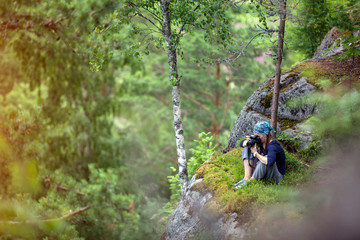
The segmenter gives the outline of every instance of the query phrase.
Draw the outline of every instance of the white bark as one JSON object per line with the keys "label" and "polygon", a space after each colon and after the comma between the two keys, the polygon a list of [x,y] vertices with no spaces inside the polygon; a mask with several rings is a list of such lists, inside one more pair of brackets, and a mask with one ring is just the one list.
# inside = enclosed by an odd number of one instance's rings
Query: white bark
{"label": "white bark", "polygon": [[162,31],[166,41],[169,70],[170,71],[169,76],[170,81],[173,85],[172,92],[173,109],[174,123],[174,128],[176,141],[178,162],[179,170],[179,176],[181,188],[181,192],[182,196],[184,196],[188,186],[188,180],[187,163],[185,151],[184,136],[183,132],[181,112],[180,95],[180,80],[178,75],[177,66],[177,62],[176,47],[172,41],[171,28],[171,21],[169,15],[169,10],[170,0],[161,0],[161,5],[163,21],[163,27]]}

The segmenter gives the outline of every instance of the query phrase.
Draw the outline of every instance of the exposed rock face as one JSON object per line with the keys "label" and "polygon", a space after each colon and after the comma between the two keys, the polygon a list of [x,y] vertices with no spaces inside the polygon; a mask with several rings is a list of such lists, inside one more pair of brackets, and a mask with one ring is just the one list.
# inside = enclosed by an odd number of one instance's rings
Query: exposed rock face
{"label": "exposed rock face", "polygon": [[332,56],[337,54],[342,51],[343,51],[343,48],[341,46],[335,45],[335,41],[339,38],[341,34],[337,28],[335,27],[334,27],[327,33],[319,46],[314,54],[313,59]]}
{"label": "exposed rock face", "polygon": [[313,140],[312,134],[307,127],[307,126],[301,123],[292,128],[287,129],[284,131],[282,131],[291,137],[300,144],[300,146],[299,144],[300,149],[308,149],[310,145],[310,144]]}
{"label": "exposed rock face", "polygon": [[217,204],[213,200],[213,195],[209,192],[203,192],[196,189],[195,185],[203,181],[202,179],[195,180],[195,175],[190,183],[190,187],[180,202],[170,218],[168,224],[166,231],[166,240],[179,240],[202,239],[211,240],[215,239],[224,240],[230,240],[241,239],[245,236],[246,230],[238,224],[236,220],[237,214],[235,213],[226,217],[220,214],[217,210],[213,208],[212,204]]}
{"label": "exposed rock face", "polygon": [[[272,85],[273,85],[274,78],[267,79],[263,85],[259,87],[249,99],[241,111],[231,131],[229,140],[224,150],[226,152],[235,147],[238,140],[247,135],[252,134],[253,128],[257,121],[266,121],[270,122],[271,109],[271,105],[273,89]],[[280,88],[281,92],[279,98],[279,107],[278,118],[296,121],[301,121],[305,119],[314,112],[316,106],[310,105],[305,105],[301,107],[291,108],[286,106],[287,101],[293,98],[303,97],[315,91],[318,88],[307,82],[306,78],[295,74],[286,73],[281,76],[280,83]],[[281,121],[278,124],[278,131],[281,131],[282,126]]]}

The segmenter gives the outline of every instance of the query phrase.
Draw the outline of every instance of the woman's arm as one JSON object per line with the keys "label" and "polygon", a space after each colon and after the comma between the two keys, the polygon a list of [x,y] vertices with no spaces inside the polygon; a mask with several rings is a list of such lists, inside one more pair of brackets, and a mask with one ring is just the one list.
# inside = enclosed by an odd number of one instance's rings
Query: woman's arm
{"label": "woman's arm", "polygon": [[[267,165],[268,161],[268,160],[267,156],[265,156],[259,155],[261,154],[257,152],[256,144],[257,145],[256,143],[254,146],[250,148],[251,151],[255,157],[259,159],[259,161],[266,165]],[[256,152],[256,156],[255,154]]]}

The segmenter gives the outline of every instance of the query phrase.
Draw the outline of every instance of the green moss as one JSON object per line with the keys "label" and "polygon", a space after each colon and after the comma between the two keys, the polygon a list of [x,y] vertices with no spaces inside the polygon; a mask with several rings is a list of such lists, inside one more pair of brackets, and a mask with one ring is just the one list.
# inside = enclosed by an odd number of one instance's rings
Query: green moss
{"label": "green moss", "polygon": [[[351,59],[346,59],[339,61],[332,58],[324,58],[326,59],[312,60],[304,61],[285,73],[293,74],[297,74],[302,77],[306,77],[308,82],[317,87],[321,89],[324,88],[322,83],[325,80],[329,81],[332,85],[336,85],[341,84],[344,80],[348,79],[353,83],[359,83],[359,78],[355,77],[360,73],[360,68],[356,67],[353,71],[353,77],[350,78],[349,75],[351,68]],[[359,57],[357,57],[356,61],[359,61]]]}
{"label": "green moss", "polygon": [[192,185],[191,189],[195,191],[201,192],[205,192],[207,191],[207,187],[204,181],[203,181],[196,183]]}
{"label": "green moss", "polygon": [[[292,120],[284,118],[278,118],[279,126],[280,127],[282,131],[288,129],[288,128],[292,128],[298,124],[306,120]],[[269,114],[263,114],[269,119],[271,119],[271,115]]]}
{"label": "green moss", "polygon": [[[266,108],[270,108],[272,103],[273,93],[273,92],[274,91],[269,91],[267,95],[265,96],[264,101],[264,107]],[[285,87],[280,87],[280,93],[284,92],[288,89],[294,84],[296,83],[296,81],[290,84]],[[274,80],[272,79],[267,86],[264,87],[264,89],[269,90],[273,87],[274,83]],[[287,77],[285,78],[287,79],[299,75],[296,73],[289,73]]]}
{"label": "green moss", "polygon": [[264,107],[267,108],[271,107],[272,100],[273,96],[273,91],[270,92],[265,96],[264,101]]}
{"label": "green moss", "polygon": [[294,82],[290,84],[285,87],[280,89],[280,93],[282,93],[289,89],[290,87],[296,83],[297,82]]}
{"label": "green moss", "polygon": [[199,167],[197,171],[197,176],[205,179],[193,187],[199,191],[209,190],[214,194],[214,198],[208,207],[212,211],[216,212],[213,214],[224,213],[229,213],[236,212],[240,216],[250,216],[254,206],[258,207],[277,202],[283,201],[282,196],[289,191],[289,186],[301,184],[305,182],[310,173],[306,166],[299,161],[294,155],[287,153],[287,162],[288,168],[286,178],[278,186],[272,181],[251,181],[243,189],[235,191],[233,188],[235,183],[242,179],[244,172],[242,157],[241,152],[242,148],[237,148],[227,153],[219,155]]}
{"label": "green moss", "polygon": [[274,85],[275,77],[271,78],[273,79],[270,79],[269,83],[262,89],[266,90],[271,90]]}
{"label": "green moss", "polygon": [[280,127],[282,130],[286,130],[287,129],[292,128],[298,124],[304,121],[305,120],[292,120],[283,118],[279,118],[278,120],[280,125]]}

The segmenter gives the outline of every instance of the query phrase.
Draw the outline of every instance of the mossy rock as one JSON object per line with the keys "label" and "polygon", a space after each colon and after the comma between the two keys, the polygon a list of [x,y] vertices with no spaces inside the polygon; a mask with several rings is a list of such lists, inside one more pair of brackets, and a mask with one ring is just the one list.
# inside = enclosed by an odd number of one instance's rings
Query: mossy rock
{"label": "mossy rock", "polygon": [[[286,72],[292,74],[297,74],[303,77],[306,77],[308,82],[321,89],[323,89],[323,85],[322,82],[328,80],[333,85],[340,85],[344,83],[351,83],[356,85],[360,83],[360,78],[359,80],[360,72],[360,57],[356,57],[354,60],[354,67],[352,70],[352,59],[336,60],[333,58],[329,58],[313,60],[308,60],[301,63],[292,69]],[[352,72],[352,76],[350,78],[350,72]]]}
{"label": "mossy rock", "polygon": [[287,190],[289,186],[302,184],[307,180],[310,175],[311,170],[294,155],[287,153],[287,171],[286,178],[291,178],[280,182],[277,186],[274,181],[252,181],[241,190],[234,190],[234,184],[240,180],[244,176],[244,171],[242,157],[242,148],[237,148],[225,154],[221,154],[205,163],[200,166],[197,171],[197,175],[204,179],[202,183],[197,183],[196,189],[201,189],[201,191],[208,191],[212,193],[213,197],[210,209],[215,209],[222,214],[230,214],[236,212],[238,216],[251,215],[252,207],[264,205],[278,201],[277,198]]}

